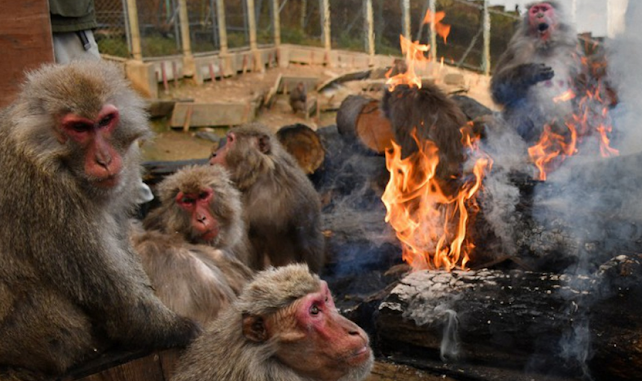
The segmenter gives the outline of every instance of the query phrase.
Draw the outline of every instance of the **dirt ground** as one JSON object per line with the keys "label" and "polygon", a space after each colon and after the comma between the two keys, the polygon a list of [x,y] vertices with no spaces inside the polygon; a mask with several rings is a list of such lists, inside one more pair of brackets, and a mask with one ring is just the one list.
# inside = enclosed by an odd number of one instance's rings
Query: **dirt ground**
{"label": "dirt ground", "polygon": [[[202,85],[187,83],[174,84],[170,82],[167,89],[160,83],[159,93],[162,100],[180,100],[189,99],[199,102],[250,101],[258,95],[265,95],[274,84],[279,75],[317,77],[319,84],[337,76],[355,71],[355,69],[331,68],[321,66],[299,65],[292,64],[287,68],[270,68],[262,73],[246,73],[216,81],[207,81]],[[166,160],[170,161],[203,158],[209,155],[215,142],[201,137],[196,133],[207,131],[210,137],[214,136],[223,137],[228,128],[192,128],[187,132],[169,127],[169,117],[151,120],[156,137],[143,145],[144,160],[156,161]],[[256,120],[268,126],[275,132],[281,127],[296,123],[303,123],[314,129],[335,123],[337,108],[343,98],[350,94],[363,93],[361,81],[349,81],[333,87],[320,94],[308,88],[308,97],[316,97],[322,109],[330,108],[332,110],[323,112],[308,119],[301,113],[294,115],[289,107],[287,94],[277,94],[276,101],[270,108],[263,106],[258,111]],[[489,104],[487,92],[487,79],[476,74],[467,74],[469,89],[468,95],[485,104]],[[379,91],[367,91],[368,96],[377,97],[381,95]],[[445,87],[446,91],[454,89]]]}

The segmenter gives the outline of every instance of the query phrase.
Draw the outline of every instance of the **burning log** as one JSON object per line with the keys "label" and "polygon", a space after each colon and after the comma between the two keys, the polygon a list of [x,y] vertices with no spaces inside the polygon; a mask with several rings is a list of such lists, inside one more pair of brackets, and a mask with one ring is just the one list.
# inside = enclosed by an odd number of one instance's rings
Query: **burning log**
{"label": "burning log", "polygon": [[517,367],[529,372],[550,374],[555,373],[576,376],[592,372],[601,376],[606,380],[642,380],[642,324],[639,317],[642,311],[639,299],[642,294],[642,257],[620,256],[608,262],[592,275],[561,275],[517,271],[508,273],[490,270],[445,272],[441,271],[418,271],[407,276],[392,290],[379,306],[376,327],[382,352],[388,355],[400,353],[410,357],[441,359],[458,367],[474,364],[483,364],[499,368]]}
{"label": "burning log", "polygon": [[318,134],[309,127],[303,124],[298,123],[290,126],[285,126],[278,130],[276,135],[279,141],[284,147],[297,161],[306,174],[312,174],[322,165],[324,160],[325,150]]}
{"label": "burning log", "polygon": [[337,114],[337,127],[340,134],[350,142],[358,142],[360,147],[364,148],[368,151],[379,154],[383,154],[386,148],[391,148],[391,143],[393,139],[393,132],[389,121],[383,114],[380,109],[378,100],[357,95],[349,95],[342,103]]}

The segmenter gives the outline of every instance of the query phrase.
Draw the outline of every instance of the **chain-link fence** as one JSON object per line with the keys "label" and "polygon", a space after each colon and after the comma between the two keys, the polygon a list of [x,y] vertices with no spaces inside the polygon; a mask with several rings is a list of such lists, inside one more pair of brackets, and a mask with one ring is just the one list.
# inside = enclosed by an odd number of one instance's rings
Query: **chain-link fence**
{"label": "chain-link fence", "polygon": [[[431,41],[431,27],[424,22],[432,1],[440,23],[451,27],[447,37],[436,36],[436,59],[469,69],[482,70],[484,50],[484,29],[483,0],[252,0],[186,0],[191,48],[194,53],[206,53],[220,50],[222,45],[219,24],[221,17],[225,25],[226,44],[230,49],[248,47],[250,43],[249,7],[253,6],[258,45],[274,44],[274,21],[275,4],[279,13],[281,42],[309,46],[323,46],[323,7],[326,2],[330,5],[331,44],[334,49],[368,52],[368,15],[372,16],[375,53],[396,56],[401,55],[399,37],[409,25],[411,40],[429,45]],[[181,54],[182,46],[179,12],[179,0],[136,0],[143,58],[149,58]],[[99,27],[95,32],[101,53],[122,57],[131,57],[131,36],[127,13],[127,0],[95,0]],[[494,64],[505,49],[512,35],[519,16],[514,10],[507,11],[500,7],[491,7],[489,11],[490,21],[490,63]]]}

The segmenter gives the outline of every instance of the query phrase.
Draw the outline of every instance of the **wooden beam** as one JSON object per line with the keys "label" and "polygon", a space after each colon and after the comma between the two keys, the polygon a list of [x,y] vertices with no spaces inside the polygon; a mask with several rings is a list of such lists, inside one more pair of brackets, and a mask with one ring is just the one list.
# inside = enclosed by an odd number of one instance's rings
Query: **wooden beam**
{"label": "wooden beam", "polygon": [[483,7],[483,40],[484,44],[483,49],[482,70],[486,76],[490,75],[491,61],[490,48],[491,36],[490,31],[491,27],[491,23],[489,11],[489,0],[484,0]]}
{"label": "wooden beam", "polygon": [[435,23],[436,4],[436,0],[429,0],[429,8],[431,16],[429,27],[430,29],[430,53],[433,63],[437,61],[437,43]]}
{"label": "wooden beam", "polygon": [[322,7],[321,11],[323,23],[322,28],[323,26],[323,39],[326,57],[327,61],[326,64],[330,65],[330,52],[332,48],[331,45],[331,36],[330,7],[329,0],[321,0]]}
{"label": "wooden beam", "polygon": [[224,0],[216,0],[217,12],[217,21],[219,36],[220,55],[222,56],[228,53],[228,46],[226,26],[225,15],[225,7]]}
{"label": "wooden beam", "polygon": [[411,40],[411,29],[410,6],[410,0],[401,0],[402,2],[402,24],[403,28],[402,31],[403,35],[406,39]]}
{"label": "wooden beam", "polygon": [[274,34],[274,43],[275,47],[279,47],[281,43],[280,22],[280,7],[279,0],[272,0],[272,14]]}
{"label": "wooden beam", "polygon": [[179,0],[179,13],[181,36],[183,60],[183,75],[189,77],[193,77],[196,71],[194,59],[191,48],[191,43],[189,25],[189,20],[186,0]]}
{"label": "wooden beam", "polygon": [[369,64],[372,65],[375,52],[374,28],[372,0],[364,0],[365,14],[365,20],[366,42],[366,50],[368,53],[370,60]]}
{"label": "wooden beam", "polygon": [[254,114],[256,106],[252,102],[238,103],[198,103],[178,102],[175,106],[170,122],[170,126],[176,128],[182,128],[210,126],[230,126],[244,124],[254,119]]}

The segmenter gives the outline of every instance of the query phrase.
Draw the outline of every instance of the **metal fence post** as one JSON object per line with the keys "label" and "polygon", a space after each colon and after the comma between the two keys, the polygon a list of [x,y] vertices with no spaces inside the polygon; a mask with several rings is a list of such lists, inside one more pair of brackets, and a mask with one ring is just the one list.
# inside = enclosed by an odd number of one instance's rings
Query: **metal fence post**
{"label": "metal fence post", "polygon": [[491,33],[490,35],[491,22],[489,10],[489,0],[484,0],[483,7],[483,49],[482,70],[485,75],[490,75],[491,64],[490,47]]}
{"label": "metal fence post", "polygon": [[410,0],[402,0],[402,34],[406,39],[411,40],[411,29],[410,6]]}
{"label": "metal fence post", "polygon": [[181,31],[181,36],[183,60],[183,75],[190,77],[193,77],[195,73],[195,64],[193,55],[191,49],[189,22],[186,0],[179,0],[179,16]]}
{"label": "metal fence post", "polygon": [[365,31],[366,29],[365,41],[366,49],[369,55],[369,64],[374,65],[375,44],[374,39],[374,30],[373,13],[372,0],[364,0],[365,14]]}
{"label": "metal fence post", "polygon": [[126,0],[127,8],[127,20],[129,28],[128,29],[131,39],[131,50],[132,58],[138,61],[142,61],[142,53],[140,31],[138,19],[138,14],[137,9],[136,0]]}
{"label": "metal fence post", "polygon": [[435,62],[437,61],[437,43],[435,23],[436,0],[429,0],[429,9],[431,17],[430,20],[430,53],[432,61]]}

